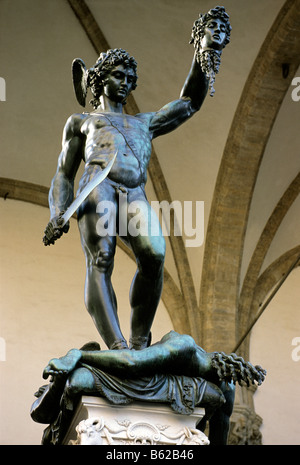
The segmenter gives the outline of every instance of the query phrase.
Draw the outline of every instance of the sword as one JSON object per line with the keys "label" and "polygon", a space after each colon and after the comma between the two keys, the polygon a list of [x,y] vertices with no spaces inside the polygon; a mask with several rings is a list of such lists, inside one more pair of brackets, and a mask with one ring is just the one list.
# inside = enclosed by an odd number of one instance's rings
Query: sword
{"label": "sword", "polygon": [[[63,229],[63,228],[83,202],[93,190],[96,187],[103,182],[110,172],[118,153],[118,149],[114,155],[105,168],[96,175],[83,189],[78,196],[74,200],[61,217],[59,224],[59,229]],[[60,236],[56,237],[55,234],[55,230],[53,231],[48,231],[46,236],[46,230],[43,239],[44,245],[49,245],[53,243]]]}

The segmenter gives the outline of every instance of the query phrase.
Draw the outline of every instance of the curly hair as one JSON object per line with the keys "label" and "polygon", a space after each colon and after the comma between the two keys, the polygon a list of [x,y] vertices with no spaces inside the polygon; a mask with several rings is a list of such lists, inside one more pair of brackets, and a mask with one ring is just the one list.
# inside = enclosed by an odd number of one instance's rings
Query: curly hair
{"label": "curly hair", "polygon": [[245,362],[243,358],[233,353],[229,355],[222,352],[214,352],[212,359],[212,367],[215,369],[220,381],[231,382],[237,383],[243,386],[257,383],[259,386],[264,380],[266,375],[266,371],[262,367],[258,365],[254,366],[249,362]]}
{"label": "curly hair", "polygon": [[91,90],[94,97],[90,102],[93,105],[94,109],[98,107],[100,97],[103,91],[103,87],[107,76],[114,67],[123,64],[126,68],[130,68],[134,71],[132,89],[133,91],[137,86],[137,63],[134,57],[130,56],[129,53],[122,49],[116,48],[118,49],[110,49],[105,52],[101,53],[96,63],[92,68],[88,70],[87,79],[87,85]]}
{"label": "curly hair", "polygon": [[224,6],[217,6],[204,14],[200,14],[198,19],[194,23],[192,30],[191,38],[190,42],[191,44],[199,40],[200,42],[205,33],[205,28],[210,20],[218,18],[223,22],[226,28],[225,33],[226,35],[224,43],[224,48],[230,41],[230,36],[232,28],[229,21],[229,16],[226,12]]}

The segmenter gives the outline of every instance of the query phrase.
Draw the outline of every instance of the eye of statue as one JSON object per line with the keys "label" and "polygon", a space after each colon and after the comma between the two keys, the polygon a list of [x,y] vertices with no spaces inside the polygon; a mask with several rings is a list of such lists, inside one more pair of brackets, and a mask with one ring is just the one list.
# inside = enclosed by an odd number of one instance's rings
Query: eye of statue
{"label": "eye of statue", "polygon": [[117,71],[113,73],[113,76],[117,78],[118,79],[122,79],[124,75],[124,74],[119,71]]}

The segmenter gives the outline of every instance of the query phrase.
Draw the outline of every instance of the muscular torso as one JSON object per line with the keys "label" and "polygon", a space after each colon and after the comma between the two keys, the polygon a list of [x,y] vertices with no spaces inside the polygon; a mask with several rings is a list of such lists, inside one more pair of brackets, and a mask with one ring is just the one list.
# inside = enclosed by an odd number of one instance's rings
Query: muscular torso
{"label": "muscular torso", "polygon": [[105,112],[101,113],[94,112],[86,115],[81,125],[80,132],[85,138],[84,151],[83,156],[87,167],[91,165],[97,165],[102,168],[118,150],[118,155],[108,176],[111,179],[128,187],[135,187],[146,182],[147,170],[151,153],[151,137],[149,129],[149,118],[146,114],[135,116],[123,114]]}

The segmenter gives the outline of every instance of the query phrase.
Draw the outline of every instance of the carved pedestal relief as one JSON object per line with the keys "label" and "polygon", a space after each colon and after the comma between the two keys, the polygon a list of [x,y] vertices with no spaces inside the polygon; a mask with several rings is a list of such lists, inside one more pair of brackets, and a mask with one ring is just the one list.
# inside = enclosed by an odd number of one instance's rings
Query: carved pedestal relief
{"label": "carved pedestal relief", "polygon": [[118,420],[107,422],[101,417],[82,420],[76,428],[77,436],[77,440],[69,440],[69,445],[159,445],[208,445],[209,441],[206,435],[196,429],[190,429],[184,426],[175,433],[170,424],[165,425],[155,424],[148,422],[132,422],[129,420],[118,421]]}
{"label": "carved pedestal relief", "polygon": [[135,403],[125,406],[112,406],[105,399],[85,396],[81,401],[63,444],[74,445],[209,445],[209,440],[205,434],[196,429],[196,425],[204,415],[204,409],[197,408],[192,415],[182,415],[174,413],[170,408],[164,405],[156,405],[144,403]]}

